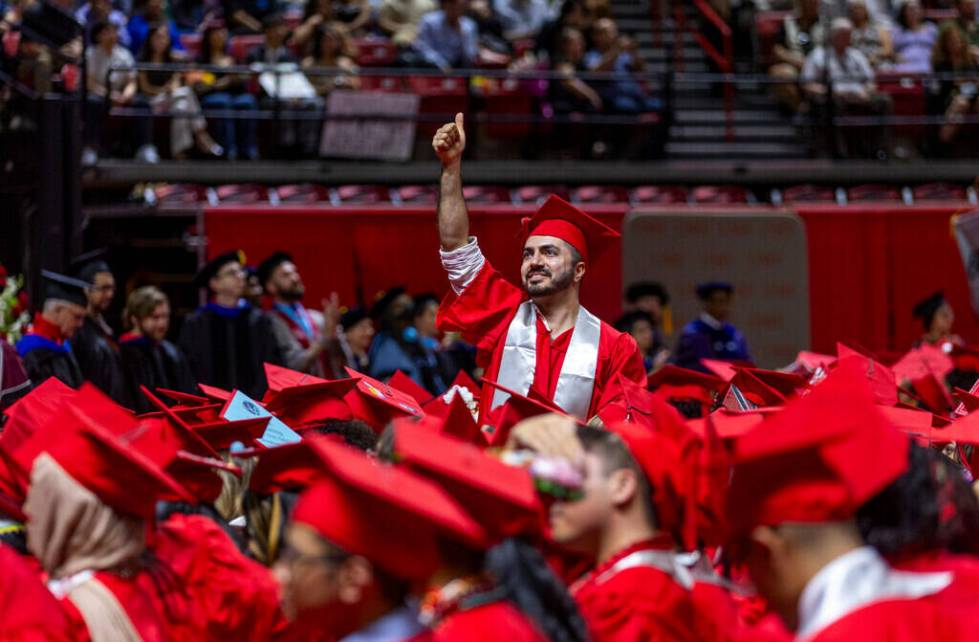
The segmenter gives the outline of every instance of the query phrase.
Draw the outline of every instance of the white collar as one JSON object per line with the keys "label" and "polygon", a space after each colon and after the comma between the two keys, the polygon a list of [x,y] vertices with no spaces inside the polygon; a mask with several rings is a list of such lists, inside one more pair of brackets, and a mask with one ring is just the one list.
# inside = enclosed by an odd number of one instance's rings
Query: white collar
{"label": "white collar", "polygon": [[812,637],[836,621],[873,603],[888,600],[912,600],[936,593],[947,587],[952,582],[954,575],[950,572],[934,573],[917,573],[897,571],[891,568],[872,547],[864,546],[840,556],[821,569],[807,584],[799,600],[799,625],[796,639],[801,641]]}
{"label": "white collar", "polygon": [[702,312],[699,318],[704,323],[710,327],[715,330],[721,330],[725,324],[706,312]]}

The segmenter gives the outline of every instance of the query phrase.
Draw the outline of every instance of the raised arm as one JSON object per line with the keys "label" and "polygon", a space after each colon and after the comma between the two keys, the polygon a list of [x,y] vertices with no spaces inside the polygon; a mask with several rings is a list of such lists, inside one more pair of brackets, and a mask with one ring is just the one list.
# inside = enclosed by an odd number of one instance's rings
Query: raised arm
{"label": "raised arm", "polygon": [[463,193],[461,175],[461,162],[466,142],[463,113],[457,113],[454,123],[443,125],[435,134],[432,145],[442,164],[438,211],[438,225],[441,248],[446,251],[456,250],[469,242],[469,219]]}

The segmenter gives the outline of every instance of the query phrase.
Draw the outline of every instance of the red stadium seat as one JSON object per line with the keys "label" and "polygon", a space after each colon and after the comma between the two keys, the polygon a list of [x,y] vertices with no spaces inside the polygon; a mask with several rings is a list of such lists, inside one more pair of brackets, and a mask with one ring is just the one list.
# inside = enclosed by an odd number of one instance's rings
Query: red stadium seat
{"label": "red stadium seat", "polygon": [[250,51],[263,43],[264,36],[260,34],[248,34],[244,35],[239,35],[231,37],[229,41],[228,50],[229,54],[239,63],[244,63]]}
{"label": "red stadium seat", "polygon": [[396,61],[397,55],[397,50],[393,43],[388,39],[374,36],[363,38],[355,39],[351,42],[357,49],[356,61],[359,66],[366,67],[389,67]]}
{"label": "red stadium seat", "polygon": [[591,185],[589,186],[582,186],[574,189],[571,195],[572,202],[585,204],[594,203],[627,203],[631,200],[628,188],[619,186],[605,186]]}
{"label": "red stadium seat", "polygon": [[[533,114],[534,98],[521,80],[514,78],[499,79],[495,78],[485,78],[478,87],[482,94],[484,103],[483,111],[487,115],[486,132],[488,136],[500,139],[522,138],[528,134],[531,128],[528,118]],[[512,122],[504,122],[508,119],[513,119]]]}
{"label": "red stadium seat", "polygon": [[394,93],[405,91],[404,78],[397,76],[382,76],[362,74],[358,76],[360,80],[360,89],[363,91],[370,91]]}
{"label": "red stadium seat", "polygon": [[570,200],[570,194],[567,187],[558,185],[529,185],[516,188],[514,195],[514,200],[516,204],[525,204],[538,205],[544,202],[549,195],[555,194],[566,200]]}
{"label": "red stadium seat", "polygon": [[640,186],[634,189],[632,193],[632,201],[634,205],[676,204],[681,203],[686,203],[688,200],[688,192],[686,188],[678,186]]}
{"label": "red stadium seat", "polygon": [[[893,104],[892,116],[900,117],[921,117],[927,115],[925,83],[925,76],[913,74],[896,74],[883,72],[876,75],[876,81],[879,91],[890,96]],[[924,135],[925,129],[924,124],[896,124],[893,128],[894,133],[916,139]]]}
{"label": "red stadium seat", "polygon": [[218,186],[213,190],[219,204],[240,204],[244,205],[269,203],[269,190],[267,186],[255,184],[243,183],[245,184],[229,184]]}
{"label": "red stadium seat", "polygon": [[382,186],[372,185],[347,185],[336,188],[336,194],[337,200],[344,205],[370,205],[390,202],[390,196],[389,189]]}
{"label": "red stadium seat", "polygon": [[808,184],[790,186],[784,190],[782,194],[782,199],[784,203],[805,202],[836,203],[836,192],[834,188],[829,186]]}
{"label": "red stadium seat", "polygon": [[202,45],[202,35],[199,33],[185,33],[180,35],[180,41],[184,48],[189,59],[196,59],[200,53]]}
{"label": "red stadium seat", "polygon": [[507,204],[511,203],[511,197],[510,192],[507,188],[500,186],[493,186],[471,185],[463,188],[464,197],[467,203],[476,204]]}
{"label": "red stadium seat", "polygon": [[393,189],[393,195],[399,203],[404,205],[427,206],[435,206],[437,201],[437,188],[433,185],[409,185]]}
{"label": "red stadium seat", "polygon": [[900,202],[902,199],[900,188],[894,186],[877,184],[864,184],[847,189],[847,200],[852,203],[857,202],[872,202],[876,201],[895,202]]}
{"label": "red stadium seat", "polygon": [[419,114],[431,117],[423,122],[419,122],[418,135],[424,138],[432,136],[441,125],[454,117],[455,113],[468,111],[468,84],[467,78],[435,76],[412,76],[407,79],[408,91],[420,95]]}
{"label": "red stadium seat", "polygon": [[330,198],[329,190],[325,187],[320,185],[309,183],[293,184],[277,186],[276,191],[279,202],[285,204],[330,204]]}
{"label": "red stadium seat", "polygon": [[967,200],[967,191],[965,187],[949,183],[938,182],[919,185],[913,188],[912,192],[914,202],[927,201],[950,201]]}
{"label": "red stadium seat", "polygon": [[739,186],[718,186],[707,185],[695,187],[691,194],[691,199],[694,203],[703,204],[730,204],[747,203],[750,199],[748,191],[744,188]]}
{"label": "red stadium seat", "polygon": [[791,12],[779,11],[762,11],[755,14],[755,28],[757,37],[759,62],[764,69],[774,63],[774,46],[785,17]]}
{"label": "red stadium seat", "polygon": [[197,184],[165,184],[158,186],[152,190],[152,197],[157,204],[173,206],[176,205],[190,205],[205,202],[207,199],[205,186]]}

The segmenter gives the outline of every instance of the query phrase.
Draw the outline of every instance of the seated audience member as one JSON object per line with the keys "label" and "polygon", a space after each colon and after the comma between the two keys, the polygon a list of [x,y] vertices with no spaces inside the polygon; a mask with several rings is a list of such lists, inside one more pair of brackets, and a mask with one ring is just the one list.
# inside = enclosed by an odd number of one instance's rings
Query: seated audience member
{"label": "seated audience member", "polygon": [[127,28],[128,18],[122,11],[113,8],[110,0],[89,0],[75,11],[75,17],[85,28],[91,39],[91,28],[99,22],[109,22],[116,26],[120,44],[126,47],[130,47],[130,35]]}
{"label": "seated audience member", "polygon": [[346,377],[345,365],[361,373],[368,373],[370,369],[370,354],[375,332],[374,323],[365,310],[359,307],[350,309],[340,317],[339,352],[330,354],[330,361],[333,372],[334,378]]}
{"label": "seated audience member", "polygon": [[360,81],[357,75],[358,67],[354,61],[352,48],[346,33],[341,27],[329,24],[320,24],[314,33],[312,54],[303,59],[302,67],[307,70],[329,71],[332,73],[316,73],[307,75],[320,96],[326,96],[335,89],[359,89]]}
{"label": "seated audience member", "polygon": [[512,41],[533,38],[539,34],[548,16],[548,8],[546,0],[493,0],[493,9],[502,24],[505,37]]}
{"label": "seated audience member", "polygon": [[701,359],[707,359],[745,363],[752,361],[745,338],[739,330],[728,321],[731,311],[734,289],[731,284],[723,282],[707,282],[697,286],[696,295],[702,303],[703,310],[699,317],[686,325],[681,332],[672,362],[681,367],[707,372],[707,368],[701,363]]}
{"label": "seated audience member", "polygon": [[638,310],[624,314],[613,324],[616,330],[629,334],[634,338],[642,356],[646,372],[651,373],[666,362],[669,352],[660,346],[659,350],[655,344],[654,323],[652,317],[648,314]]}
{"label": "seated audience member", "polygon": [[142,9],[133,16],[128,22],[129,48],[134,54],[138,54],[141,49],[152,26],[165,23],[169,28],[171,40],[176,51],[184,52],[184,47],[179,38],[179,31],[175,21],[168,16],[168,9],[166,0],[145,0]]}
{"label": "seated audience member", "polygon": [[252,33],[262,33],[265,19],[279,13],[280,9],[278,0],[221,0],[223,15],[231,32],[235,34]]}
{"label": "seated audience member", "polygon": [[774,92],[777,102],[785,109],[793,113],[797,112],[803,103],[798,85],[798,81],[807,57],[817,46],[823,44],[824,30],[820,19],[819,0],[797,0],[796,8],[793,13],[785,17],[773,50],[775,62],[769,69],[769,76],[775,81]]}
{"label": "seated audience member", "polygon": [[350,34],[357,36],[363,35],[370,25],[372,14],[372,8],[370,0],[335,0],[333,8],[334,19],[343,25]]}
{"label": "seated audience member", "polygon": [[558,57],[561,46],[561,34],[566,27],[576,29],[583,33],[590,33],[593,22],[593,18],[584,0],[563,0],[560,5],[556,17],[545,22],[537,36],[532,51],[532,55],[528,54],[530,64],[537,63],[553,63]]}
{"label": "seated audience member", "polygon": [[479,33],[476,23],[465,15],[467,7],[467,0],[441,0],[441,9],[427,14],[422,19],[414,46],[428,64],[447,72],[455,68],[471,68],[475,66],[479,52]]}
{"label": "seated audience member", "polygon": [[[118,44],[118,29],[114,23],[101,22],[92,26],[90,31],[93,41],[87,51],[86,79],[89,107],[86,112],[82,165],[93,165],[97,162],[102,142],[102,129],[109,107],[124,107],[132,104],[137,92],[137,77],[135,71],[123,71],[134,66],[134,60],[128,50]],[[126,121],[132,125],[133,139],[140,146],[148,143],[151,138],[147,118],[133,118]],[[117,70],[109,74],[109,68]]]}
{"label": "seated audience member", "polygon": [[178,346],[166,340],[170,322],[170,307],[168,297],[156,287],[146,286],[135,290],[128,297],[124,311],[124,320],[128,331],[120,337],[120,354],[123,368],[129,388],[129,398],[133,408],[138,412],[149,412],[155,409],[140,390],[140,386],[145,386],[151,390],[162,388],[190,393],[196,391],[196,385],[187,359]]}
{"label": "seated audience member", "polygon": [[966,36],[967,31],[957,23],[947,23],[940,29],[932,59],[934,72],[939,73],[962,75],[954,78],[944,78],[940,81],[937,101],[944,113],[944,121],[939,130],[938,141],[941,146],[951,146],[961,134],[963,116],[979,114],[979,105],[976,100],[979,95],[979,85],[974,78],[969,78],[979,69]]}
{"label": "seated audience member", "polygon": [[893,44],[895,60],[894,71],[909,73],[931,73],[932,69],[931,57],[938,37],[938,28],[932,23],[924,20],[922,7],[917,0],[908,0],[900,5],[897,16],[897,24],[894,30]]}
{"label": "seated audience member", "polygon": [[311,42],[316,28],[322,25],[336,22],[332,0],[311,0],[306,2],[302,22],[289,37],[289,44],[300,51],[307,53],[311,52]]}
{"label": "seated audience member", "polygon": [[561,78],[550,83],[551,99],[556,112],[565,113],[576,111],[591,112],[602,111],[604,104],[601,97],[595,89],[577,75],[584,70],[585,43],[583,34],[576,29],[566,28],[561,32],[560,47],[553,68]]}
{"label": "seated audience member", "polygon": [[423,17],[427,14],[436,10],[439,6],[435,0],[384,0],[378,14],[378,24],[381,31],[389,37],[394,44],[400,48],[408,47],[414,43]]}
{"label": "seated audience member", "polygon": [[[259,158],[256,138],[257,120],[246,116],[258,110],[257,98],[249,92],[248,78],[238,74],[206,72],[197,74],[192,85],[203,107],[209,110],[234,111],[237,118],[224,117],[212,119],[218,142],[225,149],[228,160],[235,160],[241,157],[253,160]],[[223,21],[214,20],[203,31],[199,61],[203,65],[228,68],[235,66],[235,60],[227,53],[228,33]]]}
{"label": "seated audience member", "polygon": [[465,15],[475,22],[479,36],[478,41],[479,57],[480,63],[493,63],[506,64],[510,62],[509,56],[513,51],[513,44],[505,36],[503,23],[494,10],[489,0],[470,0],[467,11]]}
{"label": "seated audience member", "polygon": [[964,340],[953,332],[955,317],[954,311],[951,305],[945,297],[943,291],[938,291],[917,303],[913,309],[913,316],[921,321],[924,331],[920,338],[915,342],[915,347],[926,345],[938,347],[945,352],[951,352],[954,346],[965,346]]}
{"label": "seated audience member", "polygon": [[962,41],[966,43],[969,58],[972,64],[979,64],[979,25],[976,20],[976,0],[956,0],[955,7],[958,16],[953,20],[947,20],[940,25],[940,35],[946,31],[953,29],[959,32]]}
{"label": "seated audience member", "polygon": [[606,111],[614,113],[631,114],[654,111],[658,111],[661,107],[660,101],[647,95],[639,81],[633,74],[641,74],[645,68],[645,64],[636,44],[632,39],[620,36],[615,21],[609,18],[601,18],[595,22],[592,33],[593,49],[584,55],[584,66],[591,72],[608,72],[621,75],[614,80],[590,82],[597,89]]}
{"label": "seated audience member", "polygon": [[[885,116],[892,110],[890,97],[876,90],[874,71],[863,53],[851,46],[852,22],[845,18],[838,18],[832,22],[828,46],[818,47],[807,57],[801,78],[806,93],[810,100],[820,106],[826,105],[829,100],[833,100],[834,112],[839,116]],[[843,153],[861,152],[865,155],[886,154],[883,149],[886,125],[841,128],[836,126],[837,139],[836,143]],[[828,78],[831,83],[833,95],[824,81]]]}
{"label": "seated audience member", "polygon": [[[170,154],[176,159],[185,158],[192,148],[204,156],[221,157],[225,150],[211,138],[196,95],[191,87],[185,85],[181,74],[172,70],[140,70],[138,77],[140,95],[139,102],[150,107],[154,113],[171,114],[170,139]],[[175,62],[168,26],[164,24],[154,27],[150,32],[139,58],[141,63],[171,64]]]}
{"label": "seated audience member", "polygon": [[851,46],[862,52],[873,68],[880,68],[892,62],[894,56],[892,39],[890,30],[885,26],[872,18],[867,6],[866,0],[848,0],[848,16],[854,26],[851,35]]}

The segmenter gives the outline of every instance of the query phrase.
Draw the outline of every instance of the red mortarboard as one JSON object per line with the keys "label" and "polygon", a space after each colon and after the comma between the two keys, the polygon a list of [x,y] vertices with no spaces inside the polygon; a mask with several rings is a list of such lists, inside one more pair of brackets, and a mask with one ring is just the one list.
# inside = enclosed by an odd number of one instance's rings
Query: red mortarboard
{"label": "red mortarboard", "polygon": [[473,378],[464,370],[459,370],[450,387],[457,386],[463,387],[469,389],[473,394],[478,396],[479,392],[479,386]]}
{"label": "red mortarboard", "polygon": [[962,404],[964,412],[971,413],[977,409],[979,409],[979,396],[973,394],[960,388],[956,388],[954,391],[954,397]]}
{"label": "red mortarboard", "polygon": [[485,448],[486,439],[461,395],[457,393],[453,396],[452,400],[448,405],[448,410],[441,420],[441,432],[461,440]]}
{"label": "red mortarboard", "polygon": [[256,441],[263,436],[271,418],[267,417],[234,421],[221,421],[193,426],[191,430],[205,441],[215,450],[220,451],[229,450],[234,442],[239,442],[246,447],[253,447]]}
{"label": "red mortarboard", "polygon": [[184,406],[202,406],[210,404],[211,400],[207,397],[164,388],[157,388],[155,392],[175,402]]}
{"label": "red mortarboard", "polygon": [[809,389],[810,385],[806,377],[796,374],[778,371],[755,368],[742,368],[740,371],[751,375],[782,396],[783,400],[796,394],[801,390]]}
{"label": "red mortarboard", "polygon": [[650,427],[654,427],[654,419],[653,394],[646,389],[618,373],[610,386],[607,386],[601,400],[598,414],[605,425],[622,422],[638,423]]}
{"label": "red mortarboard", "polygon": [[894,405],[898,402],[897,381],[893,371],[872,357],[847,346],[841,343],[837,343],[838,360],[837,365],[842,365],[844,361],[852,361],[860,364],[863,368],[865,377],[870,383],[871,389],[878,403],[882,405]]}
{"label": "red mortarboard", "polygon": [[194,501],[183,487],[142,452],[100,425],[95,418],[101,415],[105,409],[96,407],[90,396],[66,407],[50,426],[34,433],[18,454],[20,467],[28,474],[37,455],[45,451],[66,470],[71,477],[120,513],[150,519],[154,516],[156,500],[161,496],[178,497],[189,502]]}
{"label": "red mortarboard", "polygon": [[[171,412],[182,419],[186,424],[191,426],[203,423],[211,423],[221,419],[220,413],[224,406],[224,403],[217,404],[211,403],[209,399],[209,404],[198,406],[174,406],[170,408]],[[137,415],[141,418],[159,418],[169,416],[160,411],[154,411]]]}
{"label": "red mortarboard", "polygon": [[678,412],[660,399],[651,398],[651,422],[656,428],[629,423],[609,424],[608,429],[621,437],[648,480],[652,488],[652,499],[659,528],[665,532],[679,534],[679,543],[687,550],[695,548],[696,524],[697,478],[700,454],[700,443],[697,437],[685,424]]}
{"label": "red mortarboard", "polygon": [[309,440],[305,440],[255,452],[258,458],[250,479],[250,487],[253,491],[267,495],[285,490],[298,491],[308,487],[325,474],[323,461],[312,448]]}
{"label": "red mortarboard", "polygon": [[191,429],[189,423],[182,417],[171,409],[144,386],[140,386],[140,390],[152,405],[156,406],[167,420],[171,423],[176,434],[181,441],[184,449],[192,453],[216,459],[220,459],[218,452],[205,440]]}
{"label": "red mortarboard", "polygon": [[397,420],[394,424],[394,449],[396,461],[432,480],[454,497],[480,524],[494,541],[535,530],[541,525],[542,508],[536,493],[534,481],[526,470],[509,466],[490,456],[478,447],[441,434],[433,434],[429,428],[409,420]]}
{"label": "red mortarboard", "polygon": [[688,420],[687,425],[699,436],[704,437],[707,432],[707,421],[711,422],[713,429],[718,437],[725,440],[741,437],[781,409],[781,407],[773,407],[739,412],[721,408],[706,417]]}
{"label": "red mortarboard", "polygon": [[[735,533],[745,533],[758,524],[775,525],[786,522],[810,523],[848,519],[862,505],[906,470],[909,439],[891,424],[875,405],[863,362],[848,357],[807,396],[789,402],[784,409],[735,442],[735,469],[728,501],[728,518]],[[874,465],[866,465],[871,454]]]}
{"label": "red mortarboard", "polygon": [[555,195],[551,195],[540,207],[532,217],[523,220],[524,228],[524,239],[533,236],[552,236],[565,241],[575,248],[586,262],[598,259],[620,236],[616,231]]}
{"label": "red mortarboard", "polygon": [[432,400],[433,395],[400,370],[396,370],[388,381],[388,385],[397,390],[409,395],[417,401],[420,406]]}
{"label": "red mortarboard", "polygon": [[[317,455],[326,462],[328,473],[301,496],[292,517],[294,522],[308,525],[329,541],[349,553],[363,556],[397,577],[414,580],[427,579],[439,564],[437,536],[442,534],[482,547],[486,540],[485,532],[452,498],[434,484],[409,471],[369,459],[365,454],[345,446],[318,439],[309,442]],[[392,534],[398,534],[396,546],[392,541]]]}
{"label": "red mortarboard", "polygon": [[726,386],[726,381],[718,376],[684,368],[671,364],[667,364],[648,377],[646,386],[653,391],[664,385],[679,386],[698,386],[710,391],[719,392]]}
{"label": "red mortarboard", "polygon": [[393,419],[404,416],[423,417],[424,413],[417,401],[411,396],[377,380],[363,375],[348,367],[346,370],[349,376],[357,379],[356,385],[344,398],[353,413],[354,417],[363,421],[379,432]]}
{"label": "red mortarboard", "polygon": [[766,407],[782,405],[785,401],[785,397],[782,393],[768,385],[747,369],[738,369],[735,375],[730,382],[732,386],[736,386],[746,398],[758,407]]}
{"label": "red mortarboard", "polygon": [[949,414],[955,408],[955,403],[945,386],[933,375],[929,373],[911,381],[914,391],[917,395],[932,412],[945,415]]}
{"label": "red mortarboard", "polygon": [[489,445],[502,446],[506,441],[512,428],[521,421],[543,414],[555,413],[567,416],[565,412],[553,403],[531,392],[532,397],[522,395],[488,379],[484,379],[484,384],[490,387],[507,393],[509,397],[505,403],[490,413],[491,416],[483,418],[484,423],[488,424],[491,428],[485,432]]}
{"label": "red mortarboard", "polygon": [[268,388],[262,401],[268,403],[275,397],[277,393],[285,389],[314,384],[324,383],[328,380],[301,372],[268,363],[264,363],[264,367],[265,373],[268,384]]}
{"label": "red mortarboard", "polygon": [[737,373],[737,364],[727,361],[707,359],[701,359],[701,364],[712,373],[726,382],[730,382]]}
{"label": "red mortarboard", "polygon": [[209,399],[224,402],[228,401],[232,398],[233,393],[214,386],[206,385],[208,384],[198,383],[198,387]]}
{"label": "red mortarboard", "polygon": [[298,426],[313,421],[327,419],[349,420],[355,416],[346,398],[357,384],[357,379],[339,379],[284,388],[280,389],[266,405],[267,409],[289,425]]}

